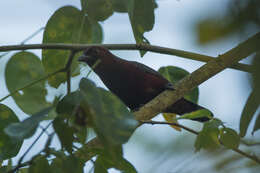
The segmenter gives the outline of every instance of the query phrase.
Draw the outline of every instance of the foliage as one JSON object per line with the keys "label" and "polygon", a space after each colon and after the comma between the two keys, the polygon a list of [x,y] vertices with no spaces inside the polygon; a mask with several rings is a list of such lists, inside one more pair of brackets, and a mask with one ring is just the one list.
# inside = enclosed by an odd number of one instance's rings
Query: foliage
{"label": "foliage", "polygon": [[[173,66],[168,66],[166,67],[162,67],[157,71],[161,74],[168,80],[172,83],[175,84],[189,74],[190,73],[181,68]],[[197,86],[196,88],[191,91],[190,93],[185,95],[184,98],[193,102],[196,103],[198,102],[199,92],[199,90]],[[163,115],[164,119],[168,122],[178,123],[176,116],[177,116],[176,114],[172,113],[163,113]],[[181,128],[173,125],[170,126],[178,131],[181,131]],[[190,119],[194,118],[195,117],[190,117]]]}
{"label": "foliage", "polygon": [[[78,53],[70,59],[70,51],[43,49],[41,58],[27,51],[22,51],[14,54],[7,63],[5,70],[5,76],[6,86],[18,107],[29,116],[25,120],[19,121],[18,116],[11,109],[4,104],[0,104],[0,147],[0,161],[9,160],[8,165],[0,167],[0,173],[20,168],[20,172],[83,172],[84,163],[94,156],[98,156],[92,160],[95,173],[106,172],[112,168],[128,173],[133,173],[137,172],[134,166],[124,157],[122,145],[126,143],[139,125],[133,114],[117,97],[107,90],[96,86],[94,82],[86,78],[81,79],[78,89],[72,92],[68,89],[68,93],[64,96],[57,97],[51,102],[46,100],[47,90],[47,84],[55,88],[64,83],[70,86],[70,78],[79,74],[76,70],[79,66],[77,60]],[[150,44],[143,34],[152,30],[155,22],[154,12],[158,6],[155,0],[81,0],[81,9],[70,6],[65,6],[55,11],[46,24],[42,43],[103,43],[103,30],[101,22],[106,20],[115,13],[128,13],[134,37],[137,44]],[[259,107],[260,103],[259,53],[255,55],[252,65],[252,91],[247,101],[241,116],[240,125],[240,134],[228,127],[220,120],[214,118],[204,124],[202,129],[198,134],[194,145],[196,152],[202,149],[211,150],[219,150],[222,145],[229,149],[238,150],[241,138],[245,136],[250,123],[254,121],[253,133],[260,129],[260,113],[254,120],[254,115]],[[212,17],[199,22],[197,26],[199,41],[204,44],[222,38],[235,32],[239,32],[252,22],[259,26],[259,8],[260,4],[258,0],[251,0],[242,5],[238,3],[240,8],[235,11],[230,10],[223,18]],[[23,162],[23,158],[27,153],[26,151],[17,165],[12,165],[10,160],[17,155],[25,139],[32,137],[42,122],[47,120],[51,121],[54,132],[58,137],[61,146],[58,150],[50,147],[54,134],[47,134],[48,138],[43,150],[31,158],[30,162]],[[186,70],[177,67],[167,66],[159,69],[160,73],[174,84],[189,74]],[[90,141],[89,131],[94,130],[96,136],[100,139],[102,147],[90,147],[84,155],[90,158],[79,157],[76,153]],[[176,119],[176,115],[164,114],[166,121],[177,123],[179,119],[189,119],[201,117],[209,114],[208,109],[187,114]],[[197,103],[199,95],[198,86],[184,97],[189,100]],[[222,160],[216,165],[216,169],[222,168],[229,163]],[[228,157],[228,161],[232,162],[241,159],[236,157]],[[21,163],[26,163],[27,168],[21,168]],[[144,57],[145,51],[140,51],[140,55]],[[176,129],[180,131],[180,127],[172,125]],[[49,127],[44,127],[43,132]],[[69,64],[69,68],[64,67]],[[229,7],[232,8],[232,2]]]}

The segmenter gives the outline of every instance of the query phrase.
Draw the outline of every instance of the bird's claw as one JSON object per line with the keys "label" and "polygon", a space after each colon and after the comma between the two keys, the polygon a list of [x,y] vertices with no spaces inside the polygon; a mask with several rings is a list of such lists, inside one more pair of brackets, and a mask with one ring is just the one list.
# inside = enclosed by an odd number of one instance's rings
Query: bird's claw
{"label": "bird's claw", "polygon": [[165,85],[165,89],[172,90],[174,90],[174,87],[172,83],[168,83]]}

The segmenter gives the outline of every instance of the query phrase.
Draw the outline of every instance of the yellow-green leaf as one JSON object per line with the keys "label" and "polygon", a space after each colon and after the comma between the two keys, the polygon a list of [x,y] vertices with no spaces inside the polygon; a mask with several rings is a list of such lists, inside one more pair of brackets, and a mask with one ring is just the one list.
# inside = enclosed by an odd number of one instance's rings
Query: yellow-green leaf
{"label": "yellow-green leaf", "polygon": [[[84,15],[84,13],[76,8],[71,6],[66,6],[57,10],[51,17],[48,21],[47,25],[46,25],[43,37],[43,43],[98,43],[102,42],[102,28],[97,22],[90,20],[88,16]],[[44,68],[47,73],[50,73],[60,69],[64,68],[69,56],[70,52],[61,50],[42,50],[42,60]],[[50,85],[57,88],[61,83],[66,81],[66,73],[60,73],[48,79]],[[72,71],[74,71],[78,65],[77,58],[75,57],[72,64]],[[78,73],[74,73],[72,74],[77,75]]]}
{"label": "yellow-green leaf", "polygon": [[[10,93],[15,91],[45,76],[44,70],[41,63],[40,59],[36,55],[32,53],[23,51],[18,53],[14,54],[8,62],[6,66],[5,74],[6,84],[8,89]],[[45,81],[41,81],[31,86],[26,88],[25,88],[14,94],[12,96],[16,103],[24,112],[28,114],[32,114],[37,112],[51,105],[46,101],[47,91],[45,87]]]}
{"label": "yellow-green leaf", "polygon": [[105,20],[113,14],[113,10],[112,3],[110,0],[84,0],[87,1],[83,4],[87,6],[84,7],[86,9],[85,11],[90,18],[96,21],[103,21]]}
{"label": "yellow-green leaf", "polygon": [[220,146],[219,137],[219,132],[220,134],[219,126],[221,125],[221,121],[216,119],[214,119],[210,121],[205,123],[202,130],[198,135],[195,142],[195,147],[196,151],[199,151],[201,149],[213,150],[218,148]]}
{"label": "yellow-green leaf", "polygon": [[238,148],[240,142],[240,138],[235,130],[234,130],[230,128],[224,128],[220,130],[220,140],[223,145],[229,148]]}

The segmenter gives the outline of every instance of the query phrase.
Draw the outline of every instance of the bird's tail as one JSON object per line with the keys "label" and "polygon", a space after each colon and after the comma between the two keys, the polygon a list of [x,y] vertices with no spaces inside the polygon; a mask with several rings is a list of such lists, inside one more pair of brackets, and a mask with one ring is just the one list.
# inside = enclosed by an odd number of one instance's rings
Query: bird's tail
{"label": "bird's tail", "polygon": [[[179,100],[171,106],[166,109],[165,113],[174,113],[179,115],[183,115],[189,113],[199,110],[203,109],[207,109],[194,103],[183,98]],[[210,119],[210,118],[206,116],[204,117],[194,118],[190,120],[192,120],[202,122],[209,121]],[[211,112],[211,116],[213,117],[213,115]]]}

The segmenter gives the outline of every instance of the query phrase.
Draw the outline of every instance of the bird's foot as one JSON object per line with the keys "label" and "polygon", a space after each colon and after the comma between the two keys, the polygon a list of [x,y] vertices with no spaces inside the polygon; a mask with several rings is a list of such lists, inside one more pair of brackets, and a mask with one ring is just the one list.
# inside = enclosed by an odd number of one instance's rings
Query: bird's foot
{"label": "bird's foot", "polygon": [[172,83],[168,83],[165,85],[165,89],[170,90],[174,90],[174,87]]}
{"label": "bird's foot", "polygon": [[140,108],[144,106],[146,104],[140,104],[139,106],[131,110],[131,112],[136,112],[140,110]]}

